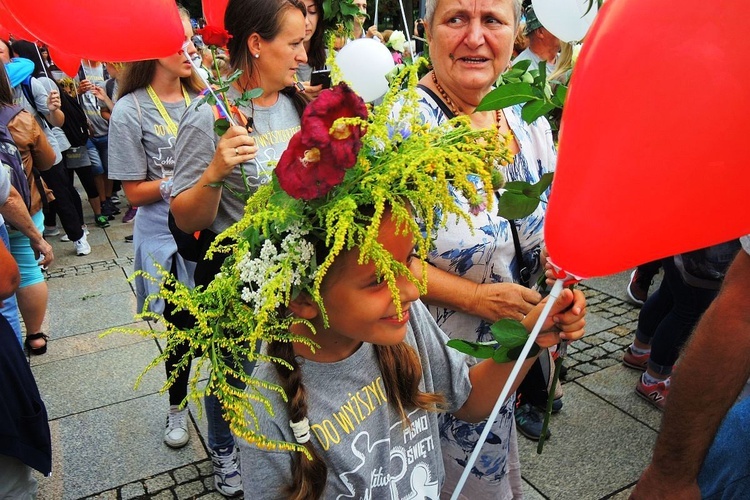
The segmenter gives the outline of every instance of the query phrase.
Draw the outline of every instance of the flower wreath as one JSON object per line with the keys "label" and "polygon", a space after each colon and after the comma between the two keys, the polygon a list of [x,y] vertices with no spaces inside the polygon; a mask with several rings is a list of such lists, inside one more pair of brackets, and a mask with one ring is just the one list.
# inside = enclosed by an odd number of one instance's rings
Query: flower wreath
{"label": "flower wreath", "polygon": [[[415,235],[417,255],[425,261],[436,229],[447,221],[449,215],[469,220],[451,192],[451,187],[477,207],[492,204],[493,197],[478,191],[469,176],[477,176],[488,190],[498,188],[501,180],[495,164],[509,160],[507,144],[500,140],[496,129],[472,130],[466,116],[432,129],[419,120],[416,67],[401,73],[381,105],[372,110],[343,82],[320,94],[306,109],[301,118],[301,129],[291,140],[274,171],[271,181],[249,198],[243,218],[219,236],[208,252],[228,253],[220,272],[208,286],[190,289],[162,269],[164,282],[157,296],[195,317],[195,326],[181,330],[165,320],[165,331],[144,334],[168,339],[164,350],[145,370],[161,365],[183,342],[190,346],[165,384],[164,391],[194,358],[195,371],[187,399],[197,402],[208,393],[217,395],[233,433],[262,448],[307,451],[299,444],[270,440],[259,432],[254,402],[274,413],[266,391],[276,391],[286,398],[282,387],[253,377],[241,370],[242,360],[288,364],[283,360],[266,355],[259,347],[261,341],[301,342],[315,349],[315,341],[290,332],[291,325],[302,322],[315,331],[310,322],[286,315],[285,306],[302,291],[310,295],[327,321],[320,291],[321,283],[335,258],[344,250],[359,247],[359,263],[374,262],[379,278],[387,282],[397,309],[401,310],[396,278],[406,274],[423,294],[426,290],[426,279],[418,280],[376,240],[385,210],[389,208],[398,230]],[[329,253],[316,259],[316,243],[324,244]],[[204,388],[198,386],[207,366],[212,371]],[[233,377],[247,386],[238,390],[228,382]],[[153,319],[153,313],[142,313],[140,318]]]}

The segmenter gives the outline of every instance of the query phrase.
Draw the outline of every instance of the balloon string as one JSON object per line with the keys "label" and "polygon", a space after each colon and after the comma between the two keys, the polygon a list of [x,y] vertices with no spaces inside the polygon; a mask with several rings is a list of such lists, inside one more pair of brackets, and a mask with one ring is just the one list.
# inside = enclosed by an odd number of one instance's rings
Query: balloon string
{"label": "balloon string", "polygon": [[216,105],[225,115],[232,126],[237,126],[236,122],[228,111],[223,102],[216,94],[207,78],[199,71],[199,68],[191,58],[187,50],[187,43],[181,46],[187,60],[191,65],[194,71],[203,82],[210,93],[214,98]]}
{"label": "balloon string", "polygon": [[378,20],[378,10],[379,0],[376,0],[375,4],[374,19],[374,24],[377,28]]}
{"label": "balloon string", "polygon": [[514,365],[512,370],[490,415],[485,423],[484,428],[467,463],[464,468],[462,475],[451,497],[451,500],[457,500],[464,485],[477,459],[482,447],[486,440],[493,424],[510,391],[531,348],[541,330],[542,326],[547,318],[554,303],[558,297],[564,285],[564,279],[561,278],[556,280],[550,292],[549,297],[522,350]]}

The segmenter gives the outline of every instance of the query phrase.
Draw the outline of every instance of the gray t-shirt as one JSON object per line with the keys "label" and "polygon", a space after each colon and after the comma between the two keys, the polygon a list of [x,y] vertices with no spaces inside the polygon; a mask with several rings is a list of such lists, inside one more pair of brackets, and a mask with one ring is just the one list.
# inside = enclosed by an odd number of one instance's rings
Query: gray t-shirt
{"label": "gray t-shirt", "polygon": [[[277,102],[269,107],[254,106],[254,110],[249,107],[241,107],[240,111],[247,117],[253,117],[254,126],[251,133],[255,139],[259,149],[256,159],[248,163],[244,167],[252,190],[269,181],[271,172],[292,137],[300,128],[300,119],[291,99],[280,93]],[[176,196],[194,185],[212,160],[220,138],[213,131],[215,118],[212,107],[196,101],[188,108],[180,123],[176,146],[176,164],[172,195]],[[222,195],[216,218],[208,229],[219,234],[241,218],[244,213],[244,202],[230,191],[241,192],[245,190],[239,165],[225,181],[230,189],[223,189]],[[233,102],[240,97],[240,93],[231,87],[226,97]]]}
{"label": "gray t-shirt", "polygon": [[[176,139],[169,130],[156,105],[152,100],[145,89],[139,89],[118,100],[111,116],[109,148],[109,178],[119,180],[154,180],[172,176],[174,172],[175,160],[175,146]],[[182,100],[174,103],[163,103],[165,109],[174,123],[178,124],[188,105]],[[196,99],[194,93],[190,100]]]}
{"label": "gray t-shirt", "polygon": [[[418,410],[408,411],[409,425],[404,427],[400,415],[387,401],[374,346],[366,342],[350,357],[336,363],[320,363],[307,360],[301,360],[302,379],[306,389],[312,442],[329,467],[324,498],[439,498],[444,476],[437,413]],[[419,386],[422,391],[440,393],[446,398],[448,412],[456,411],[465,403],[471,391],[468,373],[467,357],[445,345],[448,339],[421,302],[412,303],[406,342],[417,350],[422,364],[423,376]],[[282,489],[292,483],[292,456],[290,452],[272,452],[260,450],[241,440],[241,463],[252,465],[242,470],[244,490],[259,492],[258,498],[283,498]],[[256,405],[260,432],[272,439],[294,442],[287,405],[276,395],[271,397],[276,415],[272,418],[261,405]],[[255,377],[279,384],[279,378],[275,368],[269,363],[260,363],[254,373]]]}
{"label": "gray t-shirt", "polygon": [[[101,115],[100,109],[105,104],[97,98],[91,91],[80,94],[80,102],[89,122],[91,124],[94,137],[99,137],[107,135],[109,131],[109,123]],[[82,68],[87,80],[94,85],[103,88],[105,87],[104,70],[104,66],[100,64],[93,66],[89,66],[83,62]]]}
{"label": "gray t-shirt", "polygon": [[45,77],[38,78],[31,78],[30,84],[35,106],[28,102],[24,94],[20,84],[13,88],[14,96],[14,104],[18,105],[22,107],[34,116],[43,131],[55,153],[55,164],[59,163],[62,159],[62,152],[70,148],[70,144],[61,129],[57,127],[51,127],[40,114],[48,117],[50,113],[47,104],[50,89],[54,90],[58,89],[53,81]]}

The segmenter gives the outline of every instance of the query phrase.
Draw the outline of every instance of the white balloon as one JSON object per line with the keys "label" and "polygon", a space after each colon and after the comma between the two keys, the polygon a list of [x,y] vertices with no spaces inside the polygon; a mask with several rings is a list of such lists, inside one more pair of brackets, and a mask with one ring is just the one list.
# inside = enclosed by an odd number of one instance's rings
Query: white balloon
{"label": "white balloon", "polygon": [[587,12],[589,0],[532,0],[533,9],[539,21],[545,28],[562,41],[570,43],[582,40],[593,22],[598,9],[597,2],[593,0],[593,7]]}
{"label": "white balloon", "polygon": [[343,75],[343,79],[349,83],[352,89],[360,95],[365,102],[371,102],[383,96],[388,91],[388,83],[385,77],[395,66],[391,53],[380,41],[370,38],[360,38],[347,43],[336,55],[336,61]]}

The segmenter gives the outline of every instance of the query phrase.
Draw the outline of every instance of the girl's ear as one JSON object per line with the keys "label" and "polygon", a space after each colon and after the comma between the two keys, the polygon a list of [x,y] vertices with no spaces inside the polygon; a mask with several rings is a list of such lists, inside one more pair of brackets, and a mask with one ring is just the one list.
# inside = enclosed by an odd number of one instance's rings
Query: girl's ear
{"label": "girl's ear", "polygon": [[312,320],[319,315],[319,310],[318,306],[306,292],[301,292],[296,298],[292,300],[288,306],[288,309],[293,315],[302,319]]}

